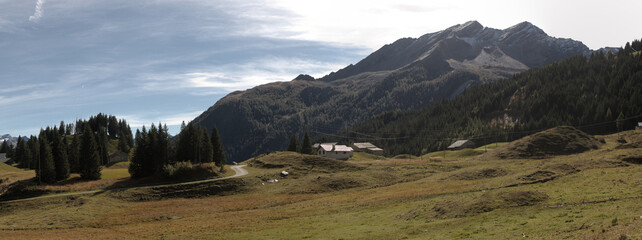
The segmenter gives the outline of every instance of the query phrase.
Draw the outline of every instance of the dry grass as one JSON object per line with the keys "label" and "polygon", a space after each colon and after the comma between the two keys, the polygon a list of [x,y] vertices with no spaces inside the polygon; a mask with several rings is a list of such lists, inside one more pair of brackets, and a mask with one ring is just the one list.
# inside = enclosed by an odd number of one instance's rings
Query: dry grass
{"label": "dry grass", "polygon": [[[632,239],[642,239],[642,221],[639,203],[642,199],[642,165],[622,161],[624,157],[640,155],[640,148],[618,148],[617,135],[608,135],[600,148],[589,152],[538,159],[496,159],[491,152],[472,157],[448,158],[441,162],[420,159],[368,160],[350,161],[357,167],[337,168],[350,171],[327,171],[335,167],[327,167],[291,178],[277,176],[282,169],[310,169],[304,165],[273,167],[275,168],[248,167],[250,174],[243,178],[245,190],[237,194],[184,198],[179,195],[159,200],[141,201],[124,200],[115,196],[129,192],[112,192],[72,199],[64,198],[9,204],[0,203],[0,237],[10,239],[68,239],[89,237],[99,239],[389,239],[520,239],[523,233],[534,239]],[[543,181],[534,174],[538,172],[551,172],[553,178]],[[642,131],[624,132],[632,139],[640,135]],[[278,183],[269,184],[264,181],[269,178],[280,178]],[[301,165],[306,161],[295,160]]]}

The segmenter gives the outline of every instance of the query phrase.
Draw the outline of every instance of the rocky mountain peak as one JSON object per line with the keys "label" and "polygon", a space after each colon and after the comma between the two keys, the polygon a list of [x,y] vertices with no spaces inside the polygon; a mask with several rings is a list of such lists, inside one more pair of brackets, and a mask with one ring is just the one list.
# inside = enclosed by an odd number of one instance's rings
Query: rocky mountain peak
{"label": "rocky mountain peak", "polygon": [[459,24],[449,28],[448,30],[451,30],[454,34],[455,35],[459,37],[471,37],[475,35],[485,28],[478,22],[473,20],[474,21],[469,21],[463,24]]}
{"label": "rocky mountain peak", "polygon": [[306,81],[314,81],[315,79],[315,78],[309,75],[305,74],[301,74],[299,75],[295,78],[292,80],[297,81],[301,80]]}
{"label": "rocky mountain peak", "polygon": [[504,38],[509,37],[507,36],[518,34],[522,35],[526,35],[530,37],[539,35],[540,36],[548,36],[543,30],[538,27],[527,21],[525,21],[508,28],[503,31],[505,33],[501,36]]}

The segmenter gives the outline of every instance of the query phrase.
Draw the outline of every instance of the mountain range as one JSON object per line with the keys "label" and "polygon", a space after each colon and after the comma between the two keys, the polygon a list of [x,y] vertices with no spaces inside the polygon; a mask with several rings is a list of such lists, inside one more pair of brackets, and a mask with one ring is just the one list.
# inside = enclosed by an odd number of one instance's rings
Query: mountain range
{"label": "mountain range", "polygon": [[19,137],[13,137],[9,134],[5,134],[0,136],[0,143],[4,142],[6,141],[14,146],[17,144],[18,138]]}
{"label": "mountain range", "polygon": [[531,68],[537,68],[576,55],[589,55],[592,51],[580,41],[552,37],[536,26],[528,22],[523,22],[503,30],[485,27],[474,20],[444,30],[424,35],[418,38],[404,38],[382,47],[359,62],[317,79],[303,74],[288,82],[274,82],[243,91],[232,92],[217,102],[194,120],[209,130],[216,124],[224,143],[228,161],[239,162],[270,150],[281,150],[286,148],[291,135],[301,136],[305,132],[319,136],[332,134],[369,118],[379,113],[396,109],[418,109],[440,100],[453,98],[472,86],[488,83],[507,78]]}

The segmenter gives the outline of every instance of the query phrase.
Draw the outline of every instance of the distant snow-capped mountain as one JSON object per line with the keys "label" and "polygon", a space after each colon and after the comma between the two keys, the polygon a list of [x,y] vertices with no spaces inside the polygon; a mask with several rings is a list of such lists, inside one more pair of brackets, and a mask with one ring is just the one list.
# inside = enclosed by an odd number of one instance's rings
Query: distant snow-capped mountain
{"label": "distant snow-capped mountain", "polygon": [[0,136],[0,143],[1,143],[6,141],[14,146],[16,146],[18,139],[18,137],[13,137],[9,134],[5,134]]}

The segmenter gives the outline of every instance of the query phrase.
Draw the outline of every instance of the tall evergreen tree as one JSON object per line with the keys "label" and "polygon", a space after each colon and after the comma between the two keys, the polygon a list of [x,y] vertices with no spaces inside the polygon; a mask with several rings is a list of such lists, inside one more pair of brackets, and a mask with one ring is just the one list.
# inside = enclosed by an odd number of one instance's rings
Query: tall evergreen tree
{"label": "tall evergreen tree", "polygon": [[140,130],[136,130],[136,137],[135,139],[136,143],[136,147],[132,150],[134,151],[128,170],[132,178],[141,178],[146,176],[145,172],[143,168],[144,156],[145,152],[144,149],[145,145],[144,140],[142,134]]}
{"label": "tall evergreen tree", "polygon": [[66,133],[65,128],[66,130],[66,126],[63,120],[62,122],[61,120],[60,125],[58,131],[59,131],[59,135],[61,136],[65,136]]}
{"label": "tall evergreen tree", "polygon": [[144,130],[143,134],[146,140],[146,145],[144,149],[145,153],[145,157],[143,163],[143,167],[147,176],[153,175],[157,171],[163,166],[157,166],[157,162],[159,158],[160,154],[160,148],[158,142],[159,142],[158,138],[159,132],[155,125],[152,124],[149,131],[146,135]]}
{"label": "tall evergreen tree", "polygon": [[63,142],[60,137],[55,136],[51,143],[54,163],[55,165],[55,173],[56,171],[55,177],[57,181],[67,179],[70,175],[70,170],[67,153],[67,146]]}
{"label": "tall evergreen tree", "polygon": [[23,141],[21,137],[19,135],[16,145],[15,152],[13,158],[14,162],[18,164],[20,166],[22,166],[23,160],[23,154],[24,150],[22,148]]}
{"label": "tall evergreen tree", "polygon": [[9,151],[9,147],[7,141],[3,141],[1,145],[0,146],[0,153],[7,153]]}
{"label": "tall evergreen tree", "polygon": [[48,183],[52,183],[56,181],[56,172],[51,148],[47,140],[46,134],[41,134],[39,140],[40,153],[39,166],[36,172],[40,182]]}
{"label": "tall evergreen tree", "polygon": [[211,141],[213,148],[213,160],[216,164],[222,171],[227,160],[225,155],[222,141],[220,137],[220,135],[216,126],[213,126],[212,131],[211,137]]}
{"label": "tall evergreen tree", "polygon": [[101,160],[99,155],[98,148],[96,141],[95,141],[93,132],[90,126],[87,124],[83,127],[84,129],[80,150],[80,156],[81,168],[80,170],[81,178],[85,179],[89,179],[93,180],[101,178],[101,169],[102,167],[100,163]]}
{"label": "tall evergreen tree", "polygon": [[625,117],[621,111],[616,120],[616,126],[618,131],[623,131],[625,124]]}
{"label": "tall evergreen tree", "polygon": [[159,123],[159,157],[157,165],[161,167],[170,162],[170,154],[171,150],[170,137],[168,128],[166,124],[161,128],[161,123]]}
{"label": "tall evergreen tree", "polygon": [[98,151],[100,158],[100,163],[103,165],[107,165],[109,162],[109,156],[107,148],[108,140],[109,142],[105,128],[99,128],[97,132],[96,138],[96,142],[98,147]]}
{"label": "tall evergreen tree", "polygon": [[78,135],[73,135],[72,141],[68,148],[68,157],[70,172],[77,173],[81,172],[80,171],[80,167],[79,163],[80,151],[79,153],[80,144],[78,139]]}
{"label": "tall evergreen tree", "polygon": [[120,130],[120,126],[116,117],[114,116],[109,116],[108,119],[108,125],[107,129],[108,131],[109,137],[113,139],[121,137],[120,135],[121,131]]}
{"label": "tall evergreen tree", "polygon": [[38,138],[34,137],[36,136],[31,135],[29,140],[28,143],[29,151],[31,155],[30,159],[29,160],[29,164],[28,168],[32,169],[36,169],[38,167],[40,156],[40,148]]}
{"label": "tall evergreen tree", "polygon": [[127,144],[127,140],[125,139],[125,135],[123,131],[121,131],[119,135],[120,137],[118,141],[118,150],[125,153],[129,153],[130,149],[129,145]]}
{"label": "tall evergreen tree", "polygon": [[295,152],[299,152],[298,151],[299,146],[297,138],[296,139],[295,135],[292,135],[289,143],[287,151]]}
{"label": "tall evergreen tree", "polygon": [[13,145],[14,144],[9,144],[8,147],[7,154],[6,152],[6,157],[10,158],[14,158],[15,153],[15,149]]}
{"label": "tall evergreen tree", "polygon": [[18,141],[17,153],[16,160],[21,168],[30,168],[31,165],[33,160],[31,150],[28,144],[28,142],[20,138]]}
{"label": "tall evergreen tree", "polygon": [[312,154],[312,146],[310,138],[307,132],[306,132],[304,136],[302,145],[301,149],[301,153],[304,154]]}
{"label": "tall evergreen tree", "polygon": [[209,163],[213,161],[213,147],[212,142],[205,129],[199,127],[201,131],[199,131],[201,136],[200,138],[201,142],[200,143],[201,147],[200,148],[200,152],[201,162],[205,163]]}

